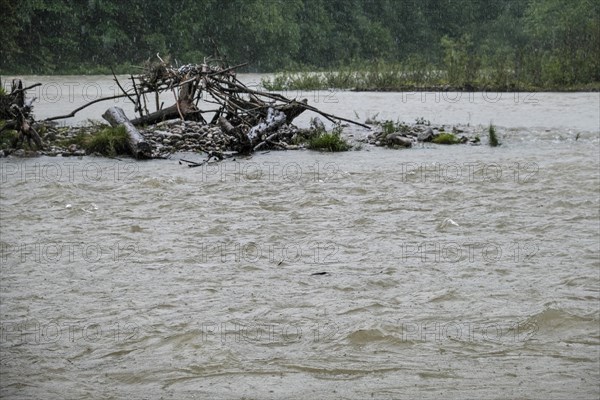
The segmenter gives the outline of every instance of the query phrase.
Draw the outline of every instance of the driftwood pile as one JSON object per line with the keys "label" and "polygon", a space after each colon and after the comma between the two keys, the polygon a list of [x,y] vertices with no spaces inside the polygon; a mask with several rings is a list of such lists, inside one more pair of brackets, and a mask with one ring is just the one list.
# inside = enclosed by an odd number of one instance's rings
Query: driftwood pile
{"label": "driftwood pile", "polygon": [[[16,130],[18,134],[16,141],[12,147],[20,147],[26,139],[28,144],[31,148],[36,147],[41,150],[45,145],[34,126],[34,120],[32,114],[34,98],[27,100],[25,98],[25,91],[40,85],[39,83],[28,87],[23,88],[23,82],[19,79],[14,79],[11,84],[11,90],[9,94],[5,95],[0,95],[0,120],[6,121],[0,128],[0,132],[9,129]],[[0,81],[0,88],[2,86]]]}
{"label": "driftwood pile", "polygon": [[[306,110],[314,111],[333,121],[338,120],[351,121],[324,113],[308,104],[306,98],[300,101],[289,99],[279,94],[259,91],[249,88],[236,78],[236,70],[246,64],[229,67],[218,61],[206,61],[201,64],[189,64],[174,68],[158,57],[160,61],[148,65],[142,74],[130,77],[134,88],[127,93],[115,76],[115,80],[124,93],[135,106],[135,111],[139,116],[130,122],[134,126],[154,124],[167,120],[178,119],[196,122],[210,126],[219,126],[224,134],[232,138],[227,149],[243,153],[247,153],[266,148],[288,148],[289,143],[280,139],[290,139],[288,127],[296,117]],[[134,153],[139,156],[149,156],[139,147],[146,147],[144,143],[139,141],[139,133],[125,124],[123,112],[112,107],[103,116],[113,125],[126,125],[127,130],[132,138],[131,143],[136,146]],[[175,103],[165,109],[159,99],[163,92],[172,92]],[[156,111],[148,112],[148,106],[153,100],[148,98],[148,94],[153,94]],[[199,108],[200,101],[215,106],[208,110]]]}
{"label": "driftwood pile", "polygon": [[[166,157],[173,152],[202,152],[208,154],[215,154],[219,159],[219,154],[232,153],[239,153],[240,144],[237,136],[228,134],[218,125],[211,125],[196,121],[183,121],[179,119],[172,119],[141,129],[142,134],[147,142],[152,146],[154,157]],[[318,131],[314,129],[301,129],[291,125],[283,125],[274,133],[267,136],[263,142],[254,148],[254,151],[263,150],[269,147],[286,150],[294,150],[302,147],[299,143],[304,143]],[[277,141],[268,138],[272,135],[277,135]]]}
{"label": "driftwood pile", "polygon": [[[219,128],[225,137],[227,146],[222,147],[213,143],[209,146],[195,145],[193,149],[205,151],[208,146],[211,152],[233,151],[240,153],[249,153],[262,149],[292,149],[297,129],[291,122],[306,110],[314,112],[333,122],[343,121],[369,128],[369,126],[323,112],[307,103],[307,99],[299,100],[287,98],[279,94],[260,91],[247,87],[236,77],[236,70],[246,64],[227,66],[220,60],[206,58],[202,64],[189,64],[177,67],[168,64],[157,55],[159,61],[147,64],[138,76],[130,75],[131,88],[126,90],[113,72],[114,79],[123,94],[94,100],[76,109],[69,114],[47,118],[44,122],[73,117],[78,112],[94,103],[117,98],[128,98],[134,105],[135,118],[129,119],[119,107],[111,107],[102,116],[113,126],[124,126],[128,134],[131,153],[137,158],[150,158],[164,156],[157,147],[165,139],[154,135],[146,127],[174,120],[194,123],[196,131],[190,134],[206,132],[211,129]],[[11,117],[11,126],[17,127],[23,137],[34,141],[40,148],[43,144],[36,131],[32,129],[31,104],[25,104],[23,95]],[[165,93],[172,94],[175,103],[166,107],[160,99]],[[14,89],[10,96],[23,94],[25,89]],[[146,138],[148,131],[152,135]],[[178,136],[172,136],[169,141]]]}

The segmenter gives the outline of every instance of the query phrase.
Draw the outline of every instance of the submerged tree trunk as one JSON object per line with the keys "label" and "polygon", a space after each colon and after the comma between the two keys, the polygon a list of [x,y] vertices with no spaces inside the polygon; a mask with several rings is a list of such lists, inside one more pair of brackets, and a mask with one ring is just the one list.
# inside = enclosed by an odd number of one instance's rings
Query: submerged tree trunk
{"label": "submerged tree trunk", "polygon": [[135,158],[150,158],[152,155],[152,149],[150,144],[146,142],[144,137],[139,132],[131,122],[125,115],[123,110],[118,107],[111,107],[103,114],[103,118],[109,122],[111,126],[116,127],[120,125],[124,126],[129,137],[129,146],[132,153]]}

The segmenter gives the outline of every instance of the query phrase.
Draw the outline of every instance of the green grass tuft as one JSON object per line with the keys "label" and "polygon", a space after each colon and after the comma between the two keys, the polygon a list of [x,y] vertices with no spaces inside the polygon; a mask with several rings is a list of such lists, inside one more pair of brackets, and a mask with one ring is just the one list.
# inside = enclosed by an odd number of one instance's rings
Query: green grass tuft
{"label": "green grass tuft", "polygon": [[449,145],[456,144],[460,143],[460,140],[456,138],[455,134],[442,132],[438,136],[433,139],[433,143]]}
{"label": "green grass tuft", "polygon": [[335,152],[348,151],[351,147],[341,136],[341,128],[337,127],[330,132],[320,132],[315,136],[309,139],[307,147],[310,149],[331,152]]}
{"label": "green grass tuft", "polygon": [[397,126],[394,122],[390,120],[387,120],[381,123],[382,131],[387,135],[391,134],[397,131]]}
{"label": "green grass tuft", "polygon": [[378,117],[379,113],[375,113],[374,115],[370,116],[369,115],[365,121],[365,124],[374,125],[379,123]]}
{"label": "green grass tuft", "polygon": [[402,122],[398,121],[395,122],[391,120],[387,120],[383,121],[376,121],[375,124],[380,125],[383,132],[385,136],[395,133],[400,132],[405,134],[410,132],[411,128],[406,124]]}
{"label": "green grass tuft", "polygon": [[87,154],[94,153],[98,153],[105,156],[125,155],[130,154],[128,143],[128,136],[124,127],[121,126],[116,128],[106,127],[92,134],[81,132],[74,137],[58,141],[57,145],[66,148],[74,144],[79,148],[85,150]]}
{"label": "green grass tuft", "polygon": [[89,153],[98,153],[107,156],[112,156],[130,154],[130,151],[128,143],[128,135],[123,125],[115,128],[106,128],[93,135],[86,137],[81,146]]}
{"label": "green grass tuft", "polygon": [[493,147],[499,146],[501,144],[500,143],[497,136],[495,127],[490,123],[488,130],[489,138],[489,145]]}

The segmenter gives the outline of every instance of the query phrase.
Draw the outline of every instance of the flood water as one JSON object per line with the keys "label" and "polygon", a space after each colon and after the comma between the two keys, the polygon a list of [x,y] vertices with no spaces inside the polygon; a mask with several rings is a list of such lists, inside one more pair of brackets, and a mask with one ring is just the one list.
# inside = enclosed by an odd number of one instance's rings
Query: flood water
{"label": "flood water", "polygon": [[[412,122],[419,116],[438,124],[469,123],[484,132],[490,120],[499,126],[502,147],[422,145],[408,150],[391,150],[366,146],[360,151],[332,154],[304,151],[272,152],[196,168],[179,165],[178,158],[140,162],[98,158],[68,158],[0,159],[0,232],[0,393],[3,398],[91,398],[338,399],[458,398],[588,399],[600,396],[600,184],[599,93],[502,93],[497,101],[488,101],[494,94],[465,94],[455,103],[437,94],[323,92],[298,93],[325,111],[349,118],[373,116]],[[78,82],[71,99],[63,94],[53,103],[41,97],[35,108],[38,119],[68,112],[87,101],[80,88],[94,81],[103,93],[111,88],[110,77],[24,77],[27,84],[39,81],[59,87]],[[99,119],[108,104],[101,104],[69,121],[81,123],[87,118]],[[243,77],[248,83],[259,79],[252,75]],[[303,115],[298,124],[306,124],[310,115]]]}

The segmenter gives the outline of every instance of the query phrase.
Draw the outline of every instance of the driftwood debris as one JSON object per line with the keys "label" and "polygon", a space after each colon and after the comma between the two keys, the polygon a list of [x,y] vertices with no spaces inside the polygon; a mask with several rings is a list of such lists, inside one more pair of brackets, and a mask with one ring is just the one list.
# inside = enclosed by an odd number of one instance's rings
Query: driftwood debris
{"label": "driftwood debris", "polygon": [[[226,66],[217,60],[207,61],[201,64],[189,64],[178,67],[171,66],[158,57],[160,61],[147,66],[142,74],[132,78],[133,86],[133,93],[124,92],[136,105],[135,109],[141,116],[131,121],[135,125],[157,123],[165,119],[180,118],[186,120],[200,121],[204,123],[218,124],[224,132],[237,137],[239,146],[236,150],[242,152],[250,152],[265,147],[277,146],[277,130],[283,126],[291,124],[294,119],[307,110],[317,113],[334,122],[345,121],[371,129],[363,124],[325,113],[307,104],[307,100],[288,99],[280,94],[260,91],[247,87],[236,77],[236,69],[246,65]],[[149,114],[140,104],[150,103],[144,93],[162,93],[172,91],[176,103],[162,110],[156,100],[157,110]],[[198,106],[201,100],[215,106],[210,110],[202,110]]]}
{"label": "driftwood debris", "polygon": [[28,87],[23,87],[23,82],[19,79],[13,79],[11,86],[11,92],[7,95],[0,96],[0,119],[5,121],[4,125],[0,127],[0,131],[7,129],[13,129],[17,131],[18,135],[13,147],[18,147],[22,145],[26,139],[30,148],[35,147],[39,149],[43,148],[44,144],[40,136],[34,126],[35,121],[32,114],[33,107],[33,103],[36,99],[36,97],[26,100],[25,94],[26,90],[42,85],[40,84],[35,84]]}
{"label": "driftwood debris", "polygon": [[[36,122],[32,115],[32,104],[35,99],[27,100],[24,91],[40,84],[24,88],[22,82],[15,80],[10,94],[0,95],[0,131],[11,128],[19,133],[14,142],[16,148],[26,140],[31,148],[37,147],[52,155],[67,153],[62,147],[67,138],[74,142],[73,128],[66,135],[46,122],[74,117],[80,111],[94,104],[104,101],[125,98],[133,104],[134,114],[127,116],[122,108],[110,107],[102,116],[113,126],[124,126],[128,136],[128,147],[135,158],[162,158],[176,151],[204,152],[220,160],[229,153],[245,154],[260,150],[277,149],[291,150],[303,147],[315,137],[324,132],[324,126],[320,129],[302,129],[293,125],[293,120],[306,111],[314,112],[334,123],[347,122],[371,129],[368,125],[326,113],[308,104],[307,99],[289,99],[282,95],[247,86],[237,77],[237,70],[247,64],[228,66],[219,58],[206,58],[199,64],[173,65],[165,61],[157,54],[158,61],[146,63],[138,74],[127,76],[127,86],[113,73],[113,77],[121,93],[93,100],[66,114],[52,117]],[[77,142],[68,146],[68,154],[84,151]],[[44,144],[35,127],[45,126]]]}
{"label": "driftwood debris", "polygon": [[103,118],[109,122],[111,126],[115,127],[120,125],[124,126],[129,138],[128,143],[132,154],[138,159],[145,158],[150,158],[152,155],[152,147],[146,142],[145,138],[141,135],[137,129],[129,120],[122,109],[118,107],[111,107],[103,114]]}
{"label": "driftwood debris", "polygon": [[[329,114],[309,105],[306,99],[301,100],[289,99],[278,93],[265,92],[247,87],[236,77],[236,70],[246,65],[227,66],[219,59],[206,59],[200,64],[188,64],[181,66],[171,66],[157,55],[158,61],[147,64],[139,75],[130,75],[131,88],[126,90],[114,73],[113,78],[123,94],[110,97],[106,99],[126,98],[133,103],[136,116],[129,121],[134,126],[150,125],[173,119],[178,119],[198,122],[212,126],[220,126],[222,131],[235,138],[238,146],[235,150],[243,153],[247,153],[265,147],[278,147],[276,131],[280,128],[291,124],[294,119],[307,110],[317,113],[333,122],[345,121],[370,129],[367,125]],[[90,105],[105,99],[97,99],[66,115],[49,118],[46,121],[72,117],[77,112]],[[166,107],[159,100],[166,95],[173,96],[173,104]],[[149,112],[148,108],[153,102],[155,110]],[[200,109],[207,104],[210,109]]]}
{"label": "driftwood debris", "polygon": [[[276,94],[257,91],[249,88],[237,79],[235,70],[245,64],[227,68],[221,63],[188,64],[177,68],[168,65],[162,60],[147,67],[144,73],[135,78],[134,83],[135,91],[141,93],[160,93],[172,91],[176,102],[170,107],[145,114],[140,107],[136,108],[141,115],[131,122],[136,125],[154,123],[173,118],[206,122],[207,119],[221,126],[224,131],[237,137],[241,152],[248,152],[264,140],[263,134],[276,129],[285,123],[289,123],[304,111],[306,102],[298,102]],[[197,105],[201,101],[216,105],[210,110],[200,110]],[[148,102],[138,96],[135,103]],[[204,114],[213,113],[212,118],[205,118]]]}
{"label": "driftwood debris", "polygon": [[[248,138],[252,144],[257,143],[265,134],[277,131],[286,121],[286,115],[283,111],[275,110],[269,107],[266,120],[251,128],[248,134]],[[278,133],[277,132],[270,135],[253,147],[254,152],[277,138]]]}

